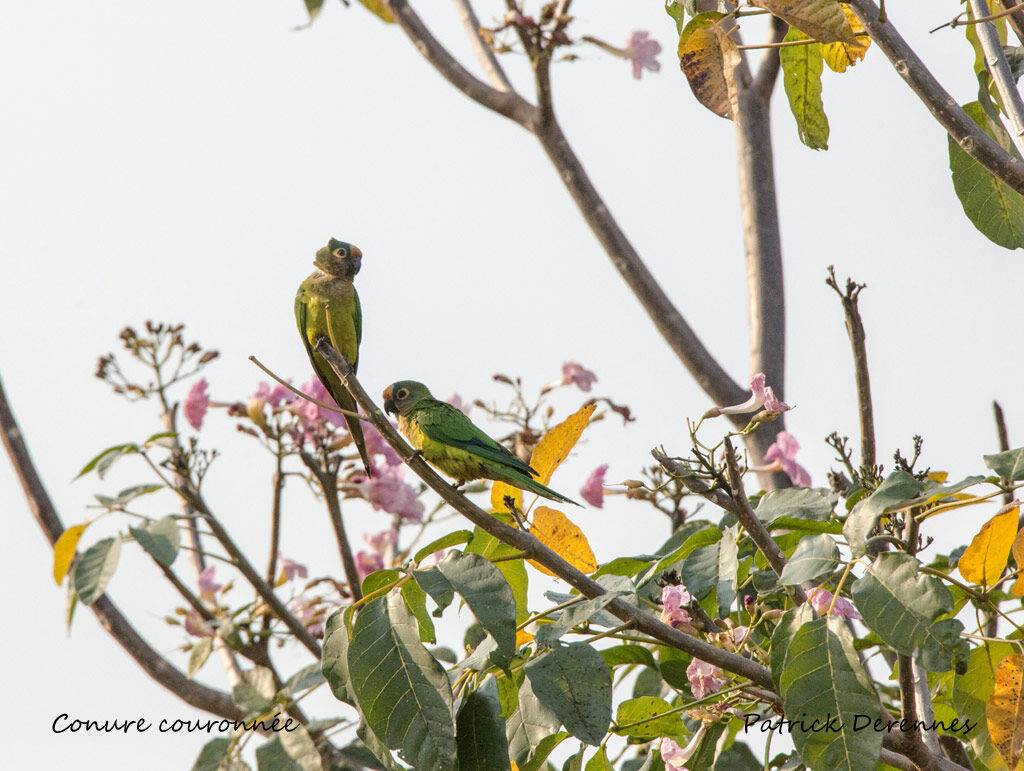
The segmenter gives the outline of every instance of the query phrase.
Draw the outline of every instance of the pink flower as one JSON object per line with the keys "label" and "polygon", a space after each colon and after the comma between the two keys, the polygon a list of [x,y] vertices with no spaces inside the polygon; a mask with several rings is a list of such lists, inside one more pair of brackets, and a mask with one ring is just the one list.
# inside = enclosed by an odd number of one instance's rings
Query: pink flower
{"label": "pink flower", "polygon": [[662,588],[662,597],[663,611],[661,615],[662,622],[676,628],[685,623],[689,623],[691,618],[685,607],[691,602],[692,598],[690,594],[682,585],[668,585]]}
{"label": "pink flower", "polygon": [[[828,616],[834,595],[822,587],[814,591],[808,602],[820,616]],[[861,615],[850,601],[842,597],[838,597],[831,611],[832,615],[849,619],[861,619]]]}
{"label": "pink flower", "polygon": [[314,638],[322,638],[324,633],[324,623],[326,615],[325,609],[321,605],[321,597],[310,599],[300,595],[290,601],[289,608],[292,612],[303,624]]}
{"label": "pink flower", "polygon": [[756,373],[750,381],[751,397],[743,403],[726,407],[713,407],[704,414],[705,419],[722,415],[728,415],[752,413],[764,407],[767,411],[777,413],[788,411],[791,407],[778,399],[775,395],[771,387],[766,386],[766,376],[762,373]]}
{"label": "pink flower", "polygon": [[215,582],[214,577],[216,569],[214,565],[210,565],[201,572],[198,578],[198,584],[201,596],[206,600],[212,602],[215,595],[224,585]]}
{"label": "pink flower", "polygon": [[686,671],[692,693],[696,699],[701,699],[709,694],[718,692],[726,682],[725,678],[717,677],[722,673],[719,668],[697,658],[693,658]]}
{"label": "pink flower", "polygon": [[364,423],[363,429],[366,448],[369,455],[375,455],[379,454],[384,456],[384,461],[387,466],[396,466],[401,464],[401,459],[397,453],[387,444],[383,437],[372,424]]}
{"label": "pink flower", "polygon": [[376,510],[383,510],[396,515],[409,522],[421,522],[425,508],[417,493],[416,489],[404,482],[404,467],[400,465],[387,466],[370,480],[357,482],[351,485],[359,495],[370,502]]}
{"label": "pink flower", "polygon": [[[335,411],[322,408],[308,400],[298,399],[295,404],[291,405],[294,412],[305,422],[315,427],[317,421],[322,420],[336,427],[345,425],[343,415]],[[315,373],[310,381],[302,385],[300,390],[316,399],[329,405],[337,406],[336,402],[323,385]]]}
{"label": "pink flower", "polygon": [[602,464],[595,469],[589,476],[581,488],[580,493],[583,498],[592,505],[599,508],[603,508],[603,488],[604,478],[608,468],[608,464]]}
{"label": "pink flower", "polygon": [[626,43],[624,51],[631,62],[634,79],[640,79],[645,68],[653,72],[660,71],[660,64],[656,59],[657,54],[662,50],[661,45],[656,41],[649,38],[649,32],[637,30],[632,33]]}
{"label": "pink flower", "polygon": [[281,568],[287,581],[291,581],[297,576],[304,579],[308,577],[308,571],[307,567],[289,558],[279,554],[281,561]]}
{"label": "pink flower", "polygon": [[367,576],[376,571],[383,569],[384,565],[383,560],[381,555],[360,550],[355,556],[356,568],[360,581],[364,581]]}
{"label": "pink flower", "polygon": [[187,634],[197,637],[213,637],[213,631],[202,616],[196,610],[191,610],[185,614],[184,621],[184,627]]}
{"label": "pink flower", "polygon": [[776,440],[765,452],[765,461],[777,461],[782,470],[787,474],[794,485],[808,487],[812,484],[809,472],[794,461],[795,456],[800,449],[800,445],[793,435],[786,431],[779,431]]}
{"label": "pink flower", "polygon": [[278,408],[281,404],[291,402],[297,398],[289,389],[277,382],[272,386],[265,382],[260,382],[255,393],[252,398],[263,400],[266,403],[272,408]]}
{"label": "pink flower", "polygon": [[188,423],[196,430],[200,430],[204,416],[209,406],[208,382],[205,378],[201,378],[190,389],[183,403],[182,411]]}
{"label": "pink flower", "polygon": [[666,768],[672,771],[686,771],[685,764],[694,754],[702,742],[707,731],[709,723],[703,723],[685,747],[680,747],[677,742],[667,737],[663,737],[660,746],[659,751]]}
{"label": "pink flower", "polygon": [[593,383],[598,379],[596,375],[579,364],[574,362],[565,362],[562,367],[562,378],[559,384],[564,385],[576,384],[583,392],[590,392]]}

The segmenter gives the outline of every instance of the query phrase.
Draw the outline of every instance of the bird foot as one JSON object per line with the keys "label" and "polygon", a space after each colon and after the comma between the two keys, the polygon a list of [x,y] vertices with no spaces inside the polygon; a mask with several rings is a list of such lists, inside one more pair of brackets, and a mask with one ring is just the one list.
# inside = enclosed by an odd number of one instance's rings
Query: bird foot
{"label": "bird foot", "polygon": [[418,457],[423,459],[423,452],[419,449],[415,449],[406,459],[406,463]]}
{"label": "bird foot", "polygon": [[458,493],[466,483],[466,481],[458,481],[451,484],[452,489]]}

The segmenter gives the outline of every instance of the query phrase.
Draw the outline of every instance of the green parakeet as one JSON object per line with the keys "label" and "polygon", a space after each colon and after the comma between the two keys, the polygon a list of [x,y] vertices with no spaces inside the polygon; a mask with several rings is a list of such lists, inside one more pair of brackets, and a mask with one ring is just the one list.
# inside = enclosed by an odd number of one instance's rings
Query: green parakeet
{"label": "green parakeet", "polygon": [[461,411],[448,403],[434,399],[426,386],[418,382],[405,380],[393,383],[383,393],[385,411],[398,416],[399,429],[427,461],[460,482],[483,478],[501,481],[523,490],[533,492],[547,499],[580,505],[535,480],[536,471],[482,431]]}
{"label": "green parakeet", "polygon": [[[361,338],[362,317],[360,303],[353,281],[361,266],[362,253],[356,246],[331,238],[327,245],[317,251],[314,261],[317,270],[302,282],[295,297],[295,314],[297,324],[313,368],[325,388],[341,408],[357,411],[356,403],[328,363],[314,348],[319,336],[327,337],[355,371],[358,365],[358,351]],[[360,420],[345,415],[345,420],[368,475],[370,474],[370,465]]]}

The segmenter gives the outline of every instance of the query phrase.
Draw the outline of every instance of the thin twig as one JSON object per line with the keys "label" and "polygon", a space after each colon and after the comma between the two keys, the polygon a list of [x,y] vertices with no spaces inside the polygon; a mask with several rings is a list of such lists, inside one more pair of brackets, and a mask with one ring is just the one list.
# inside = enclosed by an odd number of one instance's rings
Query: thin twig
{"label": "thin twig", "polygon": [[515,92],[504,70],[490,45],[486,43],[480,33],[480,23],[470,0],[453,0],[458,15],[464,27],[478,61],[494,88],[506,92]]}
{"label": "thin twig", "polygon": [[337,406],[328,404],[309,395],[296,388],[281,378],[261,363],[256,357],[251,355],[247,358],[265,373],[277,382],[289,390],[305,400],[315,404],[319,407],[334,412],[350,417],[366,421],[367,417],[357,412],[344,409]]}
{"label": "thin twig", "polygon": [[846,327],[853,355],[859,412],[861,447],[861,463],[860,474],[862,478],[873,478],[876,464],[876,450],[871,391],[865,340],[865,332],[858,307],[858,298],[865,285],[856,283],[849,277],[846,282],[845,291],[841,290],[836,279],[833,267],[829,266],[826,284],[832,288],[840,298],[844,311]]}
{"label": "thin twig", "polygon": [[[1012,127],[1011,138],[1020,155],[1024,158],[1024,104],[1005,55],[995,25],[989,20],[977,25],[976,32],[984,54],[986,67],[994,82],[1002,101],[1002,107]],[[975,17],[980,18],[987,16],[989,12],[987,0],[969,0],[969,4]]]}

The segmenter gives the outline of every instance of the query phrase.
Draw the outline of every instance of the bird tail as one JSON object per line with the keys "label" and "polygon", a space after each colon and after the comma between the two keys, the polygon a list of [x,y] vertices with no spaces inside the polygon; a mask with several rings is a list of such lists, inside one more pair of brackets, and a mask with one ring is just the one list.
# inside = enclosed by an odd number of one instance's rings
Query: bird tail
{"label": "bird tail", "polygon": [[349,431],[352,437],[358,451],[368,478],[372,477],[372,473],[371,466],[366,447],[361,421],[358,419],[347,416],[344,416]]}
{"label": "bird tail", "polygon": [[577,502],[547,487],[534,479],[522,480],[518,480],[515,484],[523,489],[535,493],[540,496],[553,501],[568,503],[573,505],[580,506]]}

